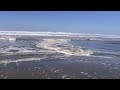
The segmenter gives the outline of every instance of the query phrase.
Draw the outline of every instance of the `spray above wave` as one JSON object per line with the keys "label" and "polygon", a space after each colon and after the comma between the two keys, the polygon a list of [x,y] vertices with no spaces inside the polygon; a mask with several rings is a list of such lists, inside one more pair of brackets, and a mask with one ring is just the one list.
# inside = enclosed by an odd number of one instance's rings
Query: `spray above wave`
{"label": "spray above wave", "polygon": [[85,48],[84,48],[73,46],[70,42],[69,44],[70,40],[71,39],[42,39],[44,40],[36,45],[36,46],[42,48],[49,49],[47,50],[52,50],[56,52],[65,54],[66,55],[82,56],[89,56],[94,53],[90,50]]}

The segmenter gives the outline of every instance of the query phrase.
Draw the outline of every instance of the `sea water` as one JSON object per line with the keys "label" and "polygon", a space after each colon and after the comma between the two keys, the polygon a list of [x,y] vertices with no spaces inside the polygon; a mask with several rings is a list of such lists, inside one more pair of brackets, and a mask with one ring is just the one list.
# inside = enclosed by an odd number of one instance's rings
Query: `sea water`
{"label": "sea water", "polygon": [[77,37],[78,38],[68,37],[66,37],[58,38],[49,36],[51,37],[44,36],[46,37],[36,36],[23,36],[17,37],[16,35],[16,40],[11,42],[12,41],[6,40],[0,40],[0,77],[1,79],[12,78],[25,78],[34,79],[32,78],[41,79],[113,79],[120,78],[120,70],[119,72],[120,66],[120,42],[118,38],[117,39],[105,38],[95,38],[93,39]]}

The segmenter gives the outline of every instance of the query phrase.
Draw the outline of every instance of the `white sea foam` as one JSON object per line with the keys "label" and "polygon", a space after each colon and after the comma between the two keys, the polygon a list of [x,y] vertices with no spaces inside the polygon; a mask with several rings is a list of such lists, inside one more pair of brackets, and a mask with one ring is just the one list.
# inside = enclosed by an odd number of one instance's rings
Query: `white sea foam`
{"label": "white sea foam", "polygon": [[56,53],[52,50],[40,50],[42,49],[38,50],[40,49],[30,48],[24,48],[20,47],[22,48],[14,47],[11,46],[7,48],[0,48],[0,53],[6,55],[15,55],[20,54],[18,55],[22,54],[20,55],[27,54],[47,54],[45,55],[50,54],[54,54]]}
{"label": "white sea foam", "polygon": [[0,53],[7,54],[5,55],[10,55],[23,54],[36,53],[37,53],[39,52],[35,50],[31,50],[34,48],[21,48],[13,47],[10,47],[6,48],[2,48],[0,49]]}
{"label": "white sea foam", "polygon": [[[9,41],[16,41],[16,37],[13,37],[13,36],[2,36],[0,37],[0,40],[9,40]],[[1,34],[0,34],[1,35]]]}
{"label": "white sea foam", "polygon": [[[29,58],[17,59],[13,60],[9,59],[3,60],[0,61],[0,64],[4,64],[7,65],[5,64],[15,63],[24,62],[35,61],[39,61],[44,60],[50,57],[46,55],[42,56],[44,57],[34,58]],[[60,58],[64,56],[62,56],[54,56],[51,58]]]}
{"label": "white sea foam", "polygon": [[104,58],[112,59],[114,57],[104,56],[91,56],[93,57]]}
{"label": "white sea foam", "polygon": [[94,53],[91,51],[91,50],[83,48],[73,46],[73,45],[68,42],[71,40],[67,39],[43,39],[43,41],[39,43],[35,46],[40,47],[50,50],[54,50],[56,52],[62,53],[66,55],[70,55],[81,56],[90,56],[90,55]]}
{"label": "white sea foam", "polygon": [[[64,32],[35,32],[21,31],[0,31],[0,35],[21,35],[34,36],[32,35],[39,36],[60,36],[73,37],[96,37],[109,38],[120,38],[120,36],[116,35],[111,35],[97,34],[92,34],[78,33]],[[3,39],[3,38],[2,37],[2,39]]]}
{"label": "white sea foam", "polygon": [[4,60],[0,61],[0,64],[6,64],[13,63],[22,62],[35,61],[39,61],[43,59],[45,59],[45,57],[41,58],[29,58],[23,59],[11,60]]}

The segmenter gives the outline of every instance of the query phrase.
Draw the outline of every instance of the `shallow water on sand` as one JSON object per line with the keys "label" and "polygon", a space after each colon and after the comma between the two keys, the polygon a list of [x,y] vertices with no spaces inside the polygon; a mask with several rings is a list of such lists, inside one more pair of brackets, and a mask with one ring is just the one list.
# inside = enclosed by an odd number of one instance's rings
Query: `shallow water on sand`
{"label": "shallow water on sand", "polygon": [[38,37],[26,38],[28,37],[20,37],[15,40],[11,42],[7,40],[1,40],[0,43],[0,79],[119,79],[120,77],[120,70],[119,72],[120,66],[120,45],[119,41],[113,41],[107,40],[109,41],[103,40],[91,40],[71,39],[62,39],[64,38],[60,39],[51,38],[53,39],[45,38],[45,39]]}

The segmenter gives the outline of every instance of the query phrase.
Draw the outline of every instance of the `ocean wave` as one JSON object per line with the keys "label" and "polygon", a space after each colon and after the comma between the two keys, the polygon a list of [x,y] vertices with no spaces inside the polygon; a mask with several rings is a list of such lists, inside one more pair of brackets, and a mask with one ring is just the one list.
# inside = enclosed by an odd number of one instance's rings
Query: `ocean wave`
{"label": "ocean wave", "polygon": [[50,50],[54,50],[55,52],[62,53],[66,55],[83,56],[89,56],[94,53],[90,50],[86,48],[77,47],[73,45],[70,43],[69,44],[70,39],[42,39],[44,40],[36,45],[36,46],[42,48],[44,48]]}
{"label": "ocean wave", "polygon": [[78,33],[64,32],[35,32],[21,31],[0,31],[0,35],[20,35],[24,36],[22,35],[26,36],[24,35],[31,36],[59,36],[72,37],[95,37],[108,38],[120,38],[120,36],[118,35],[111,35],[97,34],[92,34]]}

